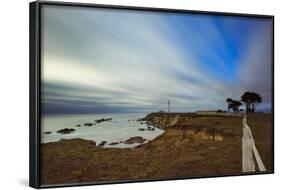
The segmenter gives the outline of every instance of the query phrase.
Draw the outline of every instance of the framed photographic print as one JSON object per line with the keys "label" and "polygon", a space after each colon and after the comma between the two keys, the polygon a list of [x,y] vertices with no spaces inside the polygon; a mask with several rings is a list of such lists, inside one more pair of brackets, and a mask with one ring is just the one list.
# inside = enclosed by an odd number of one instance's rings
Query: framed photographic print
{"label": "framed photographic print", "polygon": [[135,7],[57,2],[37,1],[30,3],[30,186],[36,188],[166,180],[274,173],[274,17],[269,15],[260,15]]}

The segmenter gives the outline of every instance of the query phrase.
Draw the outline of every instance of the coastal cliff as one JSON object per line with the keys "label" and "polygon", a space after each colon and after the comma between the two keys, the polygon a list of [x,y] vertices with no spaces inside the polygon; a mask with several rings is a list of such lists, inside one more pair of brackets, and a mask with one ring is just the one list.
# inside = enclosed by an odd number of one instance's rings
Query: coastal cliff
{"label": "coastal cliff", "polygon": [[238,119],[236,118],[238,117],[242,117],[239,115],[235,116],[237,115],[216,114],[206,114],[186,113],[150,113],[140,120],[147,122],[146,123],[162,129],[165,129],[169,127],[177,127],[182,126],[180,127],[200,126],[204,125],[209,126],[213,124],[214,124],[214,126],[220,123],[225,123],[225,121],[232,122],[230,121]]}
{"label": "coastal cliff", "polygon": [[166,130],[169,129],[180,129],[185,137],[194,139],[199,140],[223,141],[225,137],[229,136],[233,137],[242,135],[240,130],[237,129],[237,126],[241,126],[241,116],[237,115],[209,114],[183,113],[151,113],[141,119],[142,122],[146,122],[146,124]]}

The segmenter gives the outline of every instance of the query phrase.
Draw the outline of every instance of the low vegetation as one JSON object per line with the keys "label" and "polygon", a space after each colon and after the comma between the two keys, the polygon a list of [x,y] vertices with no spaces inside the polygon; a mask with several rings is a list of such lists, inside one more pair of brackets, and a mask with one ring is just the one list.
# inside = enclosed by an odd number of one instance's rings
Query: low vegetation
{"label": "low vegetation", "polygon": [[[188,115],[182,114],[179,119],[175,114],[155,113],[154,117],[158,114],[164,114],[169,118],[177,117],[178,119],[173,126],[166,128],[165,132],[154,140],[138,146],[135,148],[103,148],[99,146],[93,141],[79,139],[63,140],[46,144],[42,144],[42,164],[41,179],[43,184],[52,184],[86,182],[119,181],[129,180],[156,179],[199,176],[213,175],[236,174],[241,173],[241,148],[242,126],[241,117],[221,116]],[[272,170],[272,135],[272,121],[271,114],[254,113],[249,115],[248,120],[253,132],[257,147],[268,170]],[[146,118],[146,122],[152,122],[153,117],[150,115]]]}

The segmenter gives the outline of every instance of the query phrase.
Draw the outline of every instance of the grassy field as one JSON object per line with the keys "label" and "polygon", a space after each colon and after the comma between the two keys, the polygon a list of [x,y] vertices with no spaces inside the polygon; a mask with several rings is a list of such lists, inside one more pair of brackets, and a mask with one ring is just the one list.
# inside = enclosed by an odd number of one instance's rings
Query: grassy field
{"label": "grassy field", "polygon": [[[84,182],[119,181],[139,179],[151,179],[168,178],[211,175],[238,174],[241,172],[241,150],[242,124],[241,117],[221,116],[205,116],[203,115],[190,118],[178,118],[178,122],[175,122],[173,126],[166,128],[165,132],[152,141],[146,143],[135,148],[120,149],[118,148],[103,148],[97,147],[94,141],[89,141],[80,139],[64,140],[52,143],[42,144],[41,161],[42,165],[41,178],[42,184],[54,184]],[[251,114],[248,119],[258,148],[267,168],[272,169],[271,146],[271,118],[269,114]]]}

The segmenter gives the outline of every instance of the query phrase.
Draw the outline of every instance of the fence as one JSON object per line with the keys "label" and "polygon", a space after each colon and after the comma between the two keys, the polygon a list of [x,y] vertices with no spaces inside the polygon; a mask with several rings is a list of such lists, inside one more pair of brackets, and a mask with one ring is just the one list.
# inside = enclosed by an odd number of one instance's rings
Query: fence
{"label": "fence", "polygon": [[255,142],[253,138],[251,130],[248,124],[247,123],[247,119],[246,115],[245,115],[242,121],[243,125],[243,129],[242,146],[242,172],[254,172],[255,170],[255,165],[254,156],[259,170],[260,171],[266,171],[266,169],[264,165],[256,147]]}

